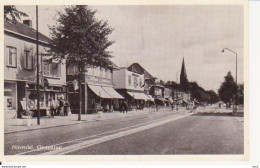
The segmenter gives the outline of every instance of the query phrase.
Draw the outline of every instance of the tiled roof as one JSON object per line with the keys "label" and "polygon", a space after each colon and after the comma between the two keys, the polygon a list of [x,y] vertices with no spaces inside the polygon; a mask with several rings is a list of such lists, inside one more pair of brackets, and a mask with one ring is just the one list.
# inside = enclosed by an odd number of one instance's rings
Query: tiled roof
{"label": "tiled roof", "polygon": [[[36,30],[26,25],[19,22],[10,22],[5,20],[4,23],[4,29],[7,30],[21,34],[25,36],[27,36],[31,38],[36,39]],[[38,35],[38,37],[39,41],[43,41],[47,43],[49,42],[50,38],[46,36],[39,32]]]}

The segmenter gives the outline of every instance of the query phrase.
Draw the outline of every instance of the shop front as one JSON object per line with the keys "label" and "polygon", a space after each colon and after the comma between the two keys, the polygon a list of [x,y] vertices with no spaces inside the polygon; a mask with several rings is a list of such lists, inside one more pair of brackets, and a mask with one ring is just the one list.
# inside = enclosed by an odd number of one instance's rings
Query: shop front
{"label": "shop front", "polygon": [[[49,110],[51,106],[58,107],[59,103],[59,99],[61,99],[65,100],[66,96],[66,86],[55,86],[51,85],[47,86],[44,87],[40,85],[39,92],[40,90],[40,108],[41,116],[44,116],[49,115]],[[34,84],[27,84],[25,89],[26,91],[25,96],[26,98],[27,110],[33,111],[35,117],[37,114],[37,86]]]}
{"label": "shop front", "polygon": [[4,105],[5,117],[10,118],[12,118],[16,116],[16,112],[18,108],[17,103],[17,83],[15,82],[4,82]]}
{"label": "shop front", "polygon": [[[82,87],[82,108],[83,114],[90,114],[95,113],[99,111],[108,112],[112,112],[119,109],[119,101],[123,99],[125,99],[111,86],[102,85],[94,84],[89,84],[84,87]],[[70,103],[71,101],[71,108],[73,113],[78,113],[79,111],[79,101],[75,101],[75,100],[79,100],[79,95],[77,91],[73,93],[72,89],[69,89],[68,95],[69,101]]]}
{"label": "shop front", "polygon": [[145,94],[143,93],[145,92],[137,92],[131,91],[127,91],[128,96],[129,94],[128,98],[129,98],[128,100],[130,109],[143,109],[145,107],[146,101],[148,101],[150,98]]}

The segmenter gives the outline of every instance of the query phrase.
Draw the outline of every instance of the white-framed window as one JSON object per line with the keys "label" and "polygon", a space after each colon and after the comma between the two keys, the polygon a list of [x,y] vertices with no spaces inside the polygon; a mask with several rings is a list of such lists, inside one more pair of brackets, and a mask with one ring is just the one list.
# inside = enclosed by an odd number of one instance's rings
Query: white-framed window
{"label": "white-framed window", "polygon": [[17,65],[17,48],[11,46],[7,46],[7,51],[8,49],[7,54],[7,66],[10,67],[15,67],[16,69]]}
{"label": "white-framed window", "polygon": [[132,81],[131,76],[131,75],[128,75],[128,84],[131,85],[131,79]]}
{"label": "white-framed window", "polygon": [[31,50],[24,50],[24,69],[32,70],[33,68],[33,55]]}
{"label": "white-framed window", "polygon": [[54,77],[60,77],[60,65],[61,64],[52,62],[49,60],[44,60],[43,63],[43,75]]}

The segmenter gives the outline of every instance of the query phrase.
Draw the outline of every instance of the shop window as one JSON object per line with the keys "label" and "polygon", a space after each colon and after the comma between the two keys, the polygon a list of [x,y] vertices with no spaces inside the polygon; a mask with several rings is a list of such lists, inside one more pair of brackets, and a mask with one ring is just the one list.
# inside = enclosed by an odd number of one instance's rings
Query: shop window
{"label": "shop window", "polygon": [[32,51],[28,50],[25,50],[24,53],[24,68],[30,70],[34,69],[33,68],[33,58]]}
{"label": "shop window", "polygon": [[7,66],[12,67],[17,67],[17,49],[14,47],[8,46],[7,49],[8,49],[7,53],[8,51],[7,56]]}

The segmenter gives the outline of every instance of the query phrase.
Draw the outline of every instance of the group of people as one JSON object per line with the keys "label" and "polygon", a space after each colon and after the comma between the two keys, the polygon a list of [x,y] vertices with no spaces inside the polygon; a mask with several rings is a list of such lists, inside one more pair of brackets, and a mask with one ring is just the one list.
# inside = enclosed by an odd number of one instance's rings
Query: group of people
{"label": "group of people", "polygon": [[119,105],[119,109],[120,113],[127,113],[128,111],[128,105],[126,101],[121,101]]}
{"label": "group of people", "polygon": [[52,118],[54,118],[54,116],[68,116],[69,112],[70,114],[70,109],[68,100],[63,100],[62,98],[58,98],[58,100],[56,103],[53,99],[53,101],[49,101],[51,102],[50,107],[50,113]]}

